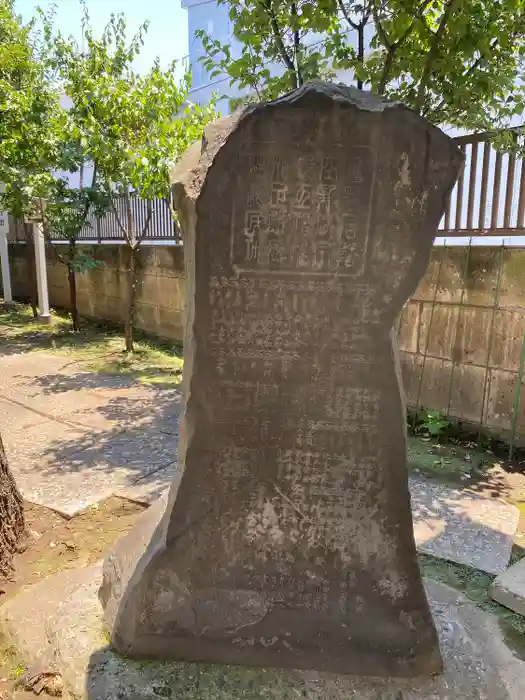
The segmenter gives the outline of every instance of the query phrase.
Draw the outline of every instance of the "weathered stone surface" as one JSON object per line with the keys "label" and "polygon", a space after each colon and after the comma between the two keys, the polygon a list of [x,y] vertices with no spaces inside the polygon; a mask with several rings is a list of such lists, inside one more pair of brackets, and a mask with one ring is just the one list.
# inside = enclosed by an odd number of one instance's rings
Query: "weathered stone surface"
{"label": "weathered stone surface", "polygon": [[[442,484],[433,483],[426,479],[412,477],[409,481],[415,541],[418,550],[442,559],[465,565],[493,574],[504,572],[508,565],[519,520],[519,511],[515,506],[494,497],[488,497],[473,493],[467,488],[452,489]],[[116,495],[144,505],[151,505],[168,492],[174,478],[180,479],[182,474],[176,465],[171,465],[143,478],[134,484],[120,491]]]}
{"label": "weathered stone surface", "polygon": [[410,478],[410,487],[416,544],[419,550],[440,558],[466,565],[493,574],[499,574],[507,569],[513,545],[513,538],[519,522],[520,514],[516,507],[497,498],[484,496],[467,489],[453,489],[426,479]]}
{"label": "weathered stone surface", "polygon": [[[49,651],[64,679],[64,700],[153,700],[157,698],[175,698],[179,700],[245,700],[249,698],[266,698],[270,700],[290,700],[302,697],[312,700],[521,700],[525,695],[525,663],[517,659],[505,645],[496,619],[480,612],[454,591],[436,582],[427,582],[427,591],[440,637],[445,673],[434,678],[403,679],[338,676],[313,672],[285,671],[180,663],[140,662],[123,659],[108,648],[97,591],[101,568],[97,565],[76,573],[78,579],[68,589],[57,575],[49,579],[50,587],[61,591],[64,600],[58,608],[48,603],[47,635]],[[43,600],[34,588],[19,595],[18,609],[26,609],[26,617],[18,619],[22,623],[36,617]],[[18,640],[31,633],[29,624],[19,626]],[[35,660],[30,656],[25,658],[30,665]]]}
{"label": "weathered stone surface", "polygon": [[522,559],[497,577],[494,581],[491,587],[490,592],[491,597],[499,603],[525,617],[525,559]]}
{"label": "weathered stone surface", "polygon": [[184,470],[179,488],[170,492],[167,509],[143,554],[136,559],[121,545],[106,563],[102,594],[114,646],[125,655],[400,676],[439,672],[441,665],[437,639],[420,578],[412,529],[406,465],[405,417],[398,361],[390,328],[424,273],[438,223],[462,158],[452,140],[409,110],[347,87],[322,84],[308,85],[270,104],[252,107],[217,124],[205,135],[202,156],[194,146],[173,178],[184,233],[187,283],[184,385],[185,406],[178,457]]}

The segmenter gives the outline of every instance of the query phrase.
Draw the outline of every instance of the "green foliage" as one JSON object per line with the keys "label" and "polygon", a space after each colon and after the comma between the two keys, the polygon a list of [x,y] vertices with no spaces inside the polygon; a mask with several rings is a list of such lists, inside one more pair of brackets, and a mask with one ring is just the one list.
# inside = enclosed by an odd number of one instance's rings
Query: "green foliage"
{"label": "green foliage", "polygon": [[[128,41],[124,15],[113,15],[100,37],[94,35],[84,0],[80,0],[83,8],[83,47],[57,30],[54,24],[54,15],[40,12],[41,32],[35,32],[35,22],[25,27],[13,12],[13,0],[0,0],[0,182],[7,184],[2,204],[20,218],[31,215],[43,220],[48,233],[70,240],[76,239],[90,212],[102,212],[119,198],[134,192],[148,200],[168,194],[168,170],[170,163],[178,159],[190,143],[200,138],[204,125],[215,116],[213,105],[201,106],[188,103],[189,75],[179,82],[175,79],[175,64],[164,72],[156,62],[147,74],[139,75],[132,65],[141,50],[147,23]],[[136,231],[135,221],[117,212],[123,234],[130,244],[137,245],[145,231]],[[53,174],[58,170],[80,174],[80,186],[74,189]],[[71,100],[68,109],[61,107],[58,96],[63,93]],[[84,173],[89,167],[93,172],[91,183],[84,182]]]}
{"label": "green foliage", "polygon": [[[169,198],[169,168],[183,153],[190,144],[201,137],[205,124],[215,116],[214,105],[199,106],[188,102],[189,74],[179,81],[175,77],[175,64],[162,71],[158,60],[144,76],[136,72],[133,65],[141,50],[148,24],[144,23],[133,37],[128,39],[124,14],[113,15],[100,36],[94,34],[86,6],[83,0],[83,48],[72,38],[66,38],[54,29],[51,19],[43,18],[48,64],[55,74],[58,83],[72,103],[68,113],[68,143],[72,146],[64,152],[69,158],[69,171],[78,162],[91,164],[95,168],[90,191],[82,186],[58,217],[58,227],[65,235],[78,229],[82,216],[93,205],[110,207],[129,249],[128,287],[129,291],[126,307],[126,350],[133,351],[133,321],[135,305],[137,266],[136,252],[152,224],[152,201],[158,197]],[[137,222],[131,202],[132,193],[147,201],[147,210],[143,221]]]}
{"label": "green foliage", "polygon": [[[40,217],[43,221],[46,233],[50,238],[77,241],[80,232],[86,225],[90,214],[102,217],[108,208],[108,198],[105,192],[96,181],[93,176],[91,186],[84,186],[82,174],[79,187],[73,187],[64,179],[56,178],[50,198],[46,202],[42,202],[40,209]],[[74,169],[82,172],[85,164],[81,160]]]}
{"label": "green foliage", "polygon": [[142,229],[138,230],[130,207],[117,208],[116,201],[123,197],[127,204],[133,191],[146,201],[169,195],[168,170],[171,163],[177,160],[191,143],[201,137],[204,125],[215,116],[213,105],[201,106],[188,103],[189,75],[179,82],[175,78],[175,63],[164,72],[157,61],[146,75],[137,74],[132,64],[141,51],[148,24],[144,23],[129,41],[125,18],[122,14],[113,15],[100,36],[95,36],[84,4],[83,32],[84,48],[80,48],[72,38],[65,38],[48,24],[46,30],[47,41],[52,48],[52,62],[64,91],[73,103],[69,112],[72,125],[72,136],[86,159],[95,165],[97,177],[102,184],[108,202],[117,217],[122,234],[131,247],[139,245],[151,222],[151,213]]}
{"label": "green foliage", "polygon": [[523,75],[525,48],[525,0],[321,0],[217,0],[228,5],[234,35],[242,44],[240,56],[232,56],[230,46],[211,39],[203,32],[199,33],[205,50],[204,67],[214,76],[225,72],[231,83],[249,94],[248,100],[273,98],[313,78],[332,77],[336,70],[344,69],[350,71],[359,87],[365,87],[405,103],[435,123],[455,126],[469,130],[484,130],[507,126],[514,115],[522,114],[525,105],[523,91],[517,86]]}
{"label": "green foliage", "polygon": [[85,248],[80,248],[82,249],[75,248],[74,253],[70,258],[70,264],[74,272],[79,273],[83,272],[99,267],[102,263],[91,255],[92,254],[86,252]]}
{"label": "green foliage", "polygon": [[39,198],[47,199],[54,184],[53,172],[60,164],[61,131],[65,120],[64,111],[60,108],[56,88],[48,79],[39,51],[39,46],[31,24],[24,26],[14,12],[13,0],[0,0],[0,181],[6,185],[0,205],[22,219],[34,209],[35,201]]}
{"label": "green foliage", "polygon": [[437,410],[427,410],[422,408],[416,412],[409,410],[407,412],[407,422],[409,427],[414,433],[434,437],[442,436],[451,426],[451,422],[445,418],[441,412]]}
{"label": "green foliage", "polygon": [[[368,6],[373,27],[372,49],[362,62],[363,79],[372,89],[403,102],[436,123],[452,125],[472,130],[491,129],[505,125],[511,117],[523,111],[523,98],[515,93],[517,80],[522,74],[525,43],[525,5],[522,0],[389,0],[385,1],[371,0]],[[342,67],[354,67],[357,61],[350,55],[348,61],[341,60]],[[340,24],[336,23],[333,33],[336,42],[341,40]]]}
{"label": "green foliage", "polygon": [[424,416],[420,429],[433,437],[441,436],[450,426],[450,422],[438,411],[428,411]]}
{"label": "green foliage", "polygon": [[321,77],[329,78],[334,75],[325,56],[325,49],[322,44],[308,45],[304,40],[310,33],[328,31],[331,2],[320,0],[316,2],[300,0],[295,2],[268,0],[218,0],[219,4],[228,5],[234,35],[242,44],[241,56],[232,56],[230,45],[212,39],[203,31],[197,31],[196,35],[201,39],[206,54],[203,60],[203,65],[212,78],[224,72],[229,78],[231,84],[248,93],[244,101],[272,99],[314,78]]}
{"label": "green foliage", "polygon": [[[78,133],[75,113],[69,112],[60,105],[59,97],[61,85],[56,69],[56,57],[57,49],[52,32],[53,15],[41,15],[43,32],[37,33],[35,21],[25,27],[14,14],[12,0],[0,0],[0,181],[4,181],[6,190],[2,205],[20,219],[31,218],[40,221],[48,238],[64,238],[72,244],[56,252],[58,259],[69,267],[71,310],[74,326],[78,327],[78,317],[74,273],[94,264],[85,253],[79,255],[74,244],[87,219],[93,205],[102,206],[101,193],[97,191],[95,177],[89,187],[84,186],[83,172],[86,165],[86,153]],[[80,174],[80,187],[71,189],[66,181],[55,174],[58,169]]]}
{"label": "green foliage", "polygon": [[[77,325],[75,273],[97,264],[85,253],[80,254],[75,243],[91,214],[103,214],[109,207],[113,210],[122,234],[131,250],[136,251],[152,223],[152,199],[169,195],[168,167],[182,155],[189,144],[201,137],[204,125],[215,116],[214,105],[201,106],[188,103],[189,75],[179,82],[175,77],[175,64],[164,72],[157,61],[146,75],[134,71],[133,64],[141,50],[147,23],[128,41],[124,15],[113,15],[100,36],[95,36],[84,0],[80,0],[83,10],[83,47],[56,29],[53,13],[39,13],[41,30],[37,33],[33,24],[25,28],[13,12],[13,0],[0,0],[0,181],[6,184],[6,192],[0,204],[19,218],[34,218],[42,222],[46,236],[67,240],[69,245],[56,254],[68,266],[73,324]],[[149,202],[145,221],[136,222],[130,200],[132,192]],[[130,329],[134,306],[136,263],[133,252],[130,262],[130,299],[128,315]],[[79,185],[74,187],[55,175],[56,171],[78,173]],[[67,109],[60,105],[59,95],[66,95],[71,103]],[[84,182],[88,169],[92,172],[91,182]]]}

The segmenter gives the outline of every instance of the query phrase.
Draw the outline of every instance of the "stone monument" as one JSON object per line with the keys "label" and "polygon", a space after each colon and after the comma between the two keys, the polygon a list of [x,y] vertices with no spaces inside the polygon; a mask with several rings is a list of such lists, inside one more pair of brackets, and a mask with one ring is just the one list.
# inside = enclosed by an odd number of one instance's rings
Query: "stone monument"
{"label": "stone monument", "polygon": [[344,674],[411,676],[441,672],[439,644],[418,569],[407,484],[405,414],[393,324],[424,273],[437,227],[461,163],[461,154],[451,139],[407,108],[341,85],[311,83],[271,103],[250,107],[211,126],[201,144],[191,147],[174,174],[174,192],[184,233],[187,291],[183,413],[179,459],[184,474],[164,504],[152,508],[149,526],[127,538],[106,561],[100,596],[115,649],[128,656],[331,671]]}

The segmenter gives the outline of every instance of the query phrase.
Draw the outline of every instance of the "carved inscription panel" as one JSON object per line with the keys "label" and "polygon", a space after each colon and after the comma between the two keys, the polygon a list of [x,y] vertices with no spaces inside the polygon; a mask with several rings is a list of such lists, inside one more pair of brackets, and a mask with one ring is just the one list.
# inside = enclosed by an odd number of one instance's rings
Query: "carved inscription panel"
{"label": "carved inscription panel", "polygon": [[231,244],[232,262],[239,270],[269,273],[275,272],[356,275],[363,271],[367,247],[373,179],[373,150],[366,146],[345,147],[338,144],[327,152],[319,150],[318,154],[297,155],[297,149],[289,153],[278,148],[277,144],[260,142],[252,144],[239,155],[238,167],[250,180],[250,186],[238,188],[231,220]]}

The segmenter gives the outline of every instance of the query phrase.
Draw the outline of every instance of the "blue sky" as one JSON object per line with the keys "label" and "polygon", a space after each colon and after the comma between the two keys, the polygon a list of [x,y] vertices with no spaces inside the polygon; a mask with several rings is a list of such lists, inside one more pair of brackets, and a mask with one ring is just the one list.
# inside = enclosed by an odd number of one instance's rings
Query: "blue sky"
{"label": "blue sky", "polygon": [[[144,20],[150,20],[150,26],[141,55],[136,62],[137,69],[142,72],[146,72],[158,55],[163,66],[167,66],[172,59],[180,59],[188,53],[187,18],[187,11],[181,8],[179,0],[86,0],[95,32],[101,31],[107,22],[111,14],[121,12],[125,14],[131,36]],[[15,6],[18,12],[27,22],[35,13],[35,9],[39,6],[46,9],[55,3],[57,7],[56,22],[60,30],[67,35],[72,35],[80,41],[81,37],[80,19],[81,11],[78,0],[15,0]]]}

